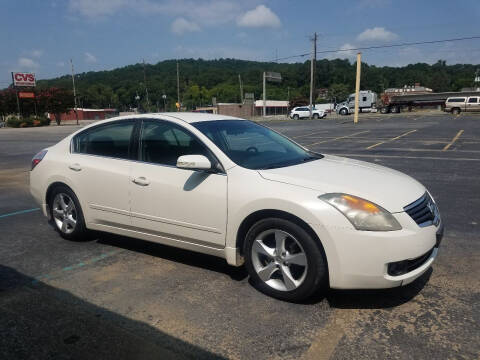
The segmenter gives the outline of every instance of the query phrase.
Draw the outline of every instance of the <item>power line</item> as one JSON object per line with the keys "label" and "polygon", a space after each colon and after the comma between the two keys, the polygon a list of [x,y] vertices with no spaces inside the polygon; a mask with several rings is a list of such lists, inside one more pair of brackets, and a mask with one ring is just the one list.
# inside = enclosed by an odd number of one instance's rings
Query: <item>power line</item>
{"label": "power line", "polygon": [[[480,36],[469,36],[471,37],[466,37],[447,39],[426,41],[416,42],[407,42],[395,44],[382,45],[351,48],[330,50],[317,51],[316,53],[319,54],[354,51],[367,50],[400,47],[418,45],[436,44],[440,43],[460,41],[478,39],[480,39]],[[276,59],[277,61],[290,59],[295,58],[304,57],[309,55],[312,53],[308,52],[302,54],[294,55]]]}

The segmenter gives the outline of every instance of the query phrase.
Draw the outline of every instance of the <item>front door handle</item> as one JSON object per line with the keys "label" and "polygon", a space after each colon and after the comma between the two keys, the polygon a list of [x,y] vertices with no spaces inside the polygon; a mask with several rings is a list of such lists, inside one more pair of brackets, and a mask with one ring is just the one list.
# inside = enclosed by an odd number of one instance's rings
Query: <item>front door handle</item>
{"label": "front door handle", "polygon": [[82,170],[81,166],[77,163],[73,163],[75,164],[72,164],[68,166],[69,168],[70,169],[77,172]]}
{"label": "front door handle", "polygon": [[133,179],[132,178],[132,183],[133,182],[138,185],[143,186],[148,186],[150,183],[151,182],[144,177],[138,177]]}

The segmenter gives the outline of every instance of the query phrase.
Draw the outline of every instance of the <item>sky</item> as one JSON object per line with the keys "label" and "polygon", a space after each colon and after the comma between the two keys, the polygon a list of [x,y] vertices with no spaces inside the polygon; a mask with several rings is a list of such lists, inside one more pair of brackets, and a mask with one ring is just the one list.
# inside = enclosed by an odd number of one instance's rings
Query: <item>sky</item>
{"label": "sky", "polygon": [[[34,71],[38,78],[50,78],[70,73],[70,58],[77,72],[107,70],[144,61],[153,64],[165,59],[186,58],[235,58],[248,60],[269,61],[311,51],[311,37],[315,31],[318,35],[318,51],[455,38],[480,35],[480,0],[338,0],[334,1],[306,0],[42,0],[0,0],[0,89],[9,85],[12,71]],[[438,44],[363,51],[363,61],[375,65],[401,66],[411,63],[422,62],[433,63],[440,59],[446,60],[447,64],[464,63],[480,64],[480,39]],[[354,58],[356,50],[319,54],[318,58]],[[305,61],[309,57],[297,57],[284,62]]]}

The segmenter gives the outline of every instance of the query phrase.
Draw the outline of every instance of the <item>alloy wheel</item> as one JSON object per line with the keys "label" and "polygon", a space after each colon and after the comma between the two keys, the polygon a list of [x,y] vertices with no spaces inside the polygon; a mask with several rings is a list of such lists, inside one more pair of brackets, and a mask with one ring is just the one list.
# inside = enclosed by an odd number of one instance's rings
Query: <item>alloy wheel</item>
{"label": "alloy wheel", "polygon": [[75,229],[77,222],[77,213],[73,199],[68,195],[64,193],[58,193],[55,197],[52,206],[52,214],[56,225],[61,232],[65,234],[71,234]]}
{"label": "alloy wheel", "polygon": [[259,278],[266,284],[272,288],[281,291],[291,291],[296,289],[302,284],[306,277],[308,267],[306,254],[299,242],[294,236],[282,230],[276,229],[270,229],[259,234],[253,243],[251,251],[252,264]]}

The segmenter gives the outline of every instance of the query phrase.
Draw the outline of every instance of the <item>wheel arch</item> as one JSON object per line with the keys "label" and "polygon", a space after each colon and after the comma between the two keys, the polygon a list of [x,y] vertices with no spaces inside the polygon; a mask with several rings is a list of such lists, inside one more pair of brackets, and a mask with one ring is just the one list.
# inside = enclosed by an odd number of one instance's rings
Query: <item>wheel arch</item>
{"label": "wheel arch", "polygon": [[67,184],[61,181],[54,181],[48,186],[45,195],[45,202],[49,207],[50,203],[50,199],[52,195],[54,189],[59,186],[64,186],[68,188],[75,194],[75,191]]}
{"label": "wheel arch", "polygon": [[270,218],[279,218],[291,221],[304,229],[317,243],[321,252],[328,269],[328,261],[323,244],[316,233],[309,224],[297,216],[283,210],[271,209],[264,209],[262,210],[258,210],[245,217],[238,228],[236,236],[236,247],[242,256],[244,255],[244,244],[246,235],[250,228],[257,222],[263,219]]}

